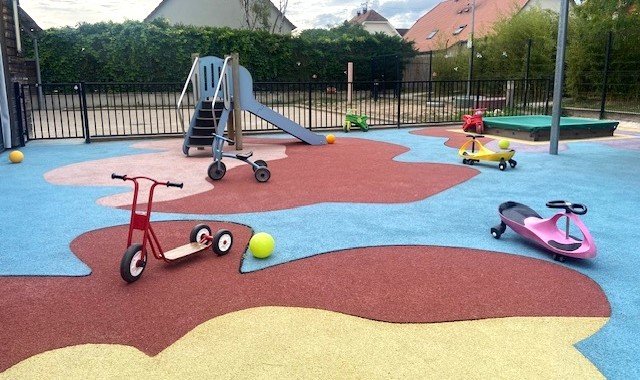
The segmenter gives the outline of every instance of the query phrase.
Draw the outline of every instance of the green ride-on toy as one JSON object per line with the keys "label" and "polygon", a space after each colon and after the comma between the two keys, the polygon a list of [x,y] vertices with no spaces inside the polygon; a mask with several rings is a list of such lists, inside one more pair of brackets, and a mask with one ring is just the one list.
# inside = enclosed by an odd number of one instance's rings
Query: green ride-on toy
{"label": "green ride-on toy", "polygon": [[356,113],[354,110],[348,109],[347,112],[343,128],[344,132],[349,132],[352,126],[357,126],[363,131],[368,131],[369,127],[367,124],[367,115],[362,114],[362,115]]}

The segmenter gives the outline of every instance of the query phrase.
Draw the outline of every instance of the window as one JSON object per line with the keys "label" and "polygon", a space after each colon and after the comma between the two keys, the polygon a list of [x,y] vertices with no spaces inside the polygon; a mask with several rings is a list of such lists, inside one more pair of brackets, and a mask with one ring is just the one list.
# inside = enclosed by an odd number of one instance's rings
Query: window
{"label": "window", "polygon": [[429,34],[426,39],[429,40],[433,38],[437,33],[440,30],[436,29],[434,30],[430,33]]}
{"label": "window", "polygon": [[453,35],[457,35],[462,32],[467,25],[465,24],[466,25],[461,25],[454,30]]}

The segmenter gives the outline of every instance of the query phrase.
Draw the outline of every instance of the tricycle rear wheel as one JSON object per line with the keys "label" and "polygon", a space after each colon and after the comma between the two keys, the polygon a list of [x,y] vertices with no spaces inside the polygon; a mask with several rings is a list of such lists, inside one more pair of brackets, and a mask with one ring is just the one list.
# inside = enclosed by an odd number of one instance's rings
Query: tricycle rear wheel
{"label": "tricycle rear wheel", "polygon": [[259,167],[254,173],[254,175],[257,181],[262,183],[268,181],[270,177],[270,171],[266,168],[268,167]]}
{"label": "tricycle rear wheel", "polygon": [[192,228],[190,235],[190,242],[192,243],[196,243],[201,242],[205,234],[206,235],[211,236],[211,228],[208,226],[204,224],[198,224]]}
{"label": "tricycle rear wheel", "polygon": [[[258,167],[267,167],[268,165],[266,161],[262,160],[256,160],[255,159],[254,164],[258,165]],[[259,168],[253,167],[253,170],[254,172]]]}
{"label": "tricycle rear wheel", "polygon": [[233,236],[230,231],[225,229],[221,229],[213,236],[212,245],[212,250],[219,256],[226,255],[230,251],[233,244]]}

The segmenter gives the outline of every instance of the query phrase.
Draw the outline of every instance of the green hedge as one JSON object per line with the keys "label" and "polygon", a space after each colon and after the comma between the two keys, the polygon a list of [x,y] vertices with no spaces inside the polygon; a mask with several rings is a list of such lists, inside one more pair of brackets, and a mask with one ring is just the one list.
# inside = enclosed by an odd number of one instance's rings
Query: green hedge
{"label": "green hedge", "polygon": [[269,81],[308,81],[314,74],[318,81],[344,80],[347,61],[354,61],[356,68],[356,80],[370,80],[371,68],[370,61],[380,56],[397,55],[407,59],[415,55],[412,45],[397,37],[389,37],[381,34],[371,35],[358,26],[345,25],[329,30],[311,30],[303,32],[300,37],[283,36],[260,31],[234,30],[227,28],[196,27],[179,25],[174,27],[161,19],[150,23],[138,22],[82,24],[75,28],[57,28],[45,30],[39,40],[39,44],[43,82],[103,81],[108,82],[178,82],[184,80],[189,71],[192,53],[198,53],[202,56],[212,55],[221,57],[232,52],[239,52],[241,64],[251,70],[254,80]]}

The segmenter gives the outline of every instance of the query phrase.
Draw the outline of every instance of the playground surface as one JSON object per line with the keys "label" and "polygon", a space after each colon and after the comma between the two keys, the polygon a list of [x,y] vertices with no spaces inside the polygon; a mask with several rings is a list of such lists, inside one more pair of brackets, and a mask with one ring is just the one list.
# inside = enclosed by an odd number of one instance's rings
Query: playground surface
{"label": "playground surface", "polygon": [[[245,137],[245,148],[268,162],[272,176],[268,183],[257,183],[249,166],[235,160],[227,161],[227,176],[215,182],[206,177],[211,151],[195,151],[191,158],[181,155],[182,139],[104,142],[88,144],[64,142],[32,142],[22,149],[26,158],[18,165],[0,161],[0,293],[0,379],[33,378],[112,378],[126,376],[146,378],[596,378],[640,378],[640,282],[637,217],[640,182],[640,129],[619,128],[614,138],[561,142],[559,156],[548,155],[548,144],[511,141],[519,165],[501,172],[494,164],[463,165],[456,152],[465,139],[458,126],[337,133],[337,143],[311,147],[279,135]],[[149,258],[143,277],[129,285],[119,276],[119,264],[125,250],[132,189],[128,182],[111,180],[113,172],[184,183],[184,189],[157,187],[152,218],[159,239],[166,249],[185,244],[193,225],[206,222],[215,230],[225,227],[235,235],[230,254],[202,253],[173,264]],[[589,212],[581,217],[595,239],[599,255],[593,260],[554,261],[548,252],[531,244],[510,229],[497,241],[488,230],[499,222],[498,204],[511,200],[527,204],[546,218],[554,213],[543,205],[554,198],[587,204]],[[276,239],[275,252],[266,259],[257,259],[246,249],[253,232],[266,231]],[[499,142],[489,136],[481,142],[495,151]]]}

